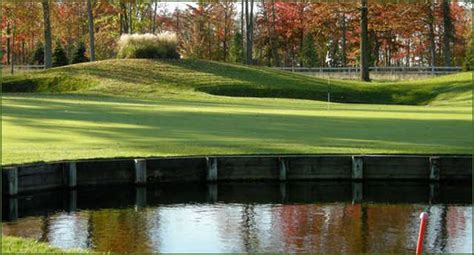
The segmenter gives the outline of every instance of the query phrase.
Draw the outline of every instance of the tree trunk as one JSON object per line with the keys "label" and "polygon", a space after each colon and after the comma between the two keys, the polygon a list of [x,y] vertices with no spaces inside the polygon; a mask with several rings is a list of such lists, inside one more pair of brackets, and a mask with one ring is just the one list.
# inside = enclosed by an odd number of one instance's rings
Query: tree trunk
{"label": "tree trunk", "polygon": [[120,6],[121,24],[121,33],[129,34],[129,23],[128,19],[129,19],[127,12],[127,7],[125,3],[121,0],[120,2]]}
{"label": "tree trunk", "polygon": [[251,65],[253,62],[252,58],[253,56],[253,10],[254,0],[250,0],[250,9],[249,6],[249,0],[245,0],[246,18],[246,35],[247,33],[246,40],[246,64]]}
{"label": "tree trunk", "polygon": [[275,1],[273,0],[271,1],[272,7],[272,29],[271,33],[272,43],[272,52],[274,60],[274,65],[278,67],[280,66],[280,61],[278,51],[278,46],[277,41],[275,36],[276,32],[276,27],[275,22],[276,18],[275,7]]}
{"label": "tree trunk", "polygon": [[246,47],[245,44],[245,40],[243,39],[247,36],[244,33],[245,20],[244,19],[244,6],[245,1],[243,0],[241,2],[241,18],[240,16],[241,22],[241,26],[242,46],[243,51],[245,51]]}
{"label": "tree trunk", "polygon": [[[268,65],[271,65],[271,60],[273,57],[273,61],[276,62],[275,55],[275,46],[273,38],[273,27],[271,23],[270,25],[270,20],[268,16],[267,6],[266,8],[265,3],[265,2],[266,1],[262,0],[263,10],[263,14],[265,22],[267,26],[267,28],[266,28],[269,35],[269,39],[268,41],[270,46],[271,54],[267,54],[269,55],[268,60]],[[279,66],[277,65],[279,64],[275,63],[276,66]],[[272,1],[272,6],[273,4],[273,0]]]}
{"label": "tree trunk", "polygon": [[428,12],[428,22],[429,32],[430,52],[430,66],[435,66],[436,56],[436,50],[435,35],[435,31],[434,24],[435,20],[433,12],[433,4],[431,3],[429,3]]}
{"label": "tree trunk", "polygon": [[11,62],[11,32],[10,23],[7,23],[7,27],[6,31],[7,35],[7,64],[8,66]]}
{"label": "tree trunk", "polygon": [[14,72],[15,58],[14,50],[15,46],[15,44],[16,24],[14,22],[13,26],[13,30],[11,42],[11,73],[13,76]]}
{"label": "tree trunk", "polygon": [[129,33],[132,34],[133,34],[133,4],[131,3],[129,3],[129,12],[128,16],[129,20],[128,19],[129,23]]}
{"label": "tree trunk", "polygon": [[361,15],[360,24],[361,28],[360,41],[360,73],[361,77],[360,77],[362,81],[370,81],[369,70],[369,52],[368,26],[368,0],[361,0]]}
{"label": "tree trunk", "polygon": [[343,13],[341,19],[342,25],[341,23],[342,29],[342,33],[341,48],[342,54],[341,58],[342,66],[345,67],[347,66],[347,29],[346,18],[345,13]]}
{"label": "tree trunk", "polygon": [[152,33],[155,34],[156,34],[156,20],[157,12],[158,0],[154,0],[154,6],[152,20]]}
{"label": "tree trunk", "polygon": [[52,66],[52,40],[50,19],[49,0],[42,0],[43,13],[44,25],[44,38],[45,42],[44,49],[44,62],[45,68],[51,68]]}
{"label": "tree trunk", "polygon": [[226,62],[227,58],[227,39],[228,27],[227,29],[228,21],[228,11],[229,5],[228,7],[228,3],[226,0],[224,7],[224,31],[223,48],[223,61]]}
{"label": "tree trunk", "polygon": [[95,46],[94,27],[94,19],[92,9],[92,5],[91,0],[87,0],[87,5],[88,19],[89,31],[89,35],[90,61],[95,61]]}
{"label": "tree trunk", "polygon": [[451,53],[450,46],[452,39],[452,35],[453,31],[452,22],[450,15],[450,1],[448,0],[443,0],[442,4],[443,14],[444,36],[443,35],[444,53],[444,65],[447,66],[451,66]]}
{"label": "tree trunk", "polygon": [[[301,56],[303,54],[301,54],[303,49],[304,35],[304,24],[301,28],[300,35],[300,46],[299,51],[300,55],[299,60],[300,67],[304,66],[303,65],[303,60]],[[304,16],[304,5],[302,5],[300,11],[300,19],[303,20]]]}

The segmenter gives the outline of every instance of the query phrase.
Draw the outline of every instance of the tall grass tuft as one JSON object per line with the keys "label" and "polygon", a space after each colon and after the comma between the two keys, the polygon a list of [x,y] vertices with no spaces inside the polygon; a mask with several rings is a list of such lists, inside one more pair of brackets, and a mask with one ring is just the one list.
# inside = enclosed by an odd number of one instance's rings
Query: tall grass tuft
{"label": "tall grass tuft", "polygon": [[148,34],[125,34],[121,36],[118,42],[118,51],[117,58],[135,58],[158,59],[174,59],[181,58],[177,50],[178,43],[176,34],[171,32],[164,32],[156,35],[147,33]]}

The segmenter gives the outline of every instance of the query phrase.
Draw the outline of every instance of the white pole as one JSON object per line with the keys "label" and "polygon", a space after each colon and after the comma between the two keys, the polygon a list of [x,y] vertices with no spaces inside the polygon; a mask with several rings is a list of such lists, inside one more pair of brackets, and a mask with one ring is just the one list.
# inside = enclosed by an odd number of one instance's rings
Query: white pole
{"label": "white pole", "polygon": [[328,89],[327,93],[328,91],[327,97],[328,101],[327,105],[327,109],[329,112],[330,108],[330,70],[328,73]]}

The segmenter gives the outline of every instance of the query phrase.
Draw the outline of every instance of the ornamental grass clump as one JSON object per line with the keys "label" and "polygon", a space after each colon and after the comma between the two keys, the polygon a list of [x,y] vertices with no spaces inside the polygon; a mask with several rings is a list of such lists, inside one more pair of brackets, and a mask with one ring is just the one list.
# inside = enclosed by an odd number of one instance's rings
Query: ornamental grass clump
{"label": "ornamental grass clump", "polygon": [[121,36],[118,42],[118,51],[117,58],[128,58],[163,59],[178,59],[180,56],[177,49],[178,43],[176,34],[171,32],[164,32],[156,35],[152,34],[125,34]]}

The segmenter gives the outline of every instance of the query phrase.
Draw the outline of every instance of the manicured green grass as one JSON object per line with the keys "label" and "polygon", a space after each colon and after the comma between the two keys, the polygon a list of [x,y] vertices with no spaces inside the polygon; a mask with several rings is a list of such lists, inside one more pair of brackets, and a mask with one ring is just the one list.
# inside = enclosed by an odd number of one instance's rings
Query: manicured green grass
{"label": "manicured green grass", "polygon": [[176,60],[160,61],[132,59],[128,60],[110,60],[69,66],[31,74],[6,77],[2,86],[4,91],[65,92],[75,91],[99,94],[124,95],[135,97],[153,97],[174,95],[189,96],[203,95],[202,92],[218,95],[249,97],[293,98],[298,99],[326,100],[328,91],[330,92],[332,101],[337,102],[419,105],[454,102],[468,104],[472,102],[472,73],[465,73],[427,80],[416,81],[372,83],[368,84],[352,81],[332,80],[329,86],[327,80],[261,67],[252,67],[214,62],[191,60]]}
{"label": "manicured green grass", "polygon": [[87,253],[83,250],[62,250],[51,246],[45,243],[35,241],[35,240],[9,236],[2,236],[2,254],[17,253],[42,254],[59,253]]}
{"label": "manicured green grass", "polygon": [[[454,154],[461,153],[470,154],[472,147],[472,111],[471,72],[420,81],[366,84],[352,81],[331,81],[331,98],[341,101],[366,102],[362,104],[331,103],[329,111],[327,102],[312,100],[295,100],[301,98],[326,99],[327,85],[325,80],[275,70],[201,61],[111,60],[52,69],[44,72],[8,77],[2,87],[8,91],[31,91],[35,93],[3,94],[2,117],[2,165],[28,162],[91,158],[220,154],[319,153],[349,153],[354,154],[373,153]],[[392,104],[412,104],[414,106],[370,104],[381,102]],[[238,95],[243,97],[216,96],[205,93]],[[255,97],[288,97],[296,99],[260,98]]]}
{"label": "manicured green grass", "polygon": [[2,164],[66,159],[132,156],[235,154],[294,153],[470,153],[472,146],[471,134],[472,128],[471,107],[463,106],[391,106],[377,105],[331,104],[328,111],[326,103],[305,100],[244,98],[212,97],[138,99],[107,96],[55,95],[3,95]]}

